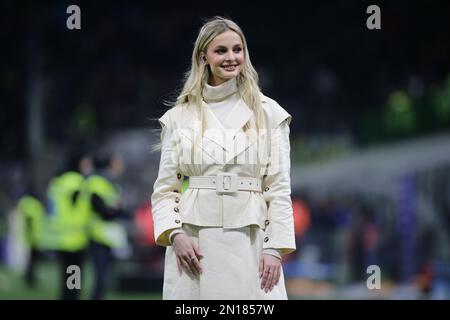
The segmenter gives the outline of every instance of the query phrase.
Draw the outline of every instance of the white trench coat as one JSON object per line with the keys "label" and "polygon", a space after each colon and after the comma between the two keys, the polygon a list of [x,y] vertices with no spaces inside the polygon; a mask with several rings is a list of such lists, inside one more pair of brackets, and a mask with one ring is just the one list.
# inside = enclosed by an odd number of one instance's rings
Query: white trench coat
{"label": "white trench coat", "polygon": [[[204,103],[204,113],[206,126],[203,138],[194,146],[200,125],[195,107],[191,105],[176,106],[167,111],[159,120],[162,127],[161,138],[162,142],[161,157],[158,175],[151,199],[156,244],[166,247],[163,299],[287,299],[283,273],[278,284],[267,295],[261,288],[258,273],[259,258],[263,248],[274,248],[285,254],[295,250],[295,241],[290,183],[289,132],[288,127],[291,117],[278,103],[262,94],[262,103],[266,128],[258,136],[253,129],[244,132],[244,126],[247,122],[254,123],[253,111],[240,98],[223,123],[219,122],[208,106]],[[238,191],[228,194],[220,194],[212,189],[188,189],[180,194],[184,176],[214,176],[219,173],[234,173],[241,177],[261,178],[263,192],[247,191]],[[176,257],[169,241],[171,231],[180,227],[197,242],[204,256],[200,261],[204,273],[198,277],[191,278],[184,272],[180,275],[177,268]],[[279,129],[283,125],[287,127],[287,136]]]}

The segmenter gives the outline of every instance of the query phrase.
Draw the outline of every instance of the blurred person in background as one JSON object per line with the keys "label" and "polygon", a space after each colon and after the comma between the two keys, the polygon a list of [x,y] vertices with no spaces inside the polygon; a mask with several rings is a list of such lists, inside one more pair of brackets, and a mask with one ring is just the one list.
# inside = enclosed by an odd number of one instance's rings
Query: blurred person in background
{"label": "blurred person in background", "polygon": [[[160,118],[162,147],[159,171],[151,198],[156,244],[166,247],[163,299],[287,299],[281,260],[283,255],[296,250],[290,183],[290,160],[289,127],[291,116],[277,103],[260,92],[257,74],[251,63],[245,38],[239,26],[229,19],[215,17],[203,25],[196,40],[190,72],[175,105]],[[181,194],[184,175],[189,177],[188,189]],[[261,155],[270,153],[270,159],[261,159]],[[202,160],[191,162],[190,155]],[[263,136],[260,132],[268,132],[269,136]],[[217,144],[219,148],[207,149]]]}
{"label": "blurred person in background", "polygon": [[77,202],[77,195],[83,187],[86,178],[92,171],[93,167],[91,157],[83,151],[77,150],[70,155],[68,163],[65,169],[50,181],[47,192],[48,196],[49,227],[50,239],[48,246],[57,251],[61,267],[60,272],[61,289],[60,294],[60,299],[65,300],[75,300],[79,298],[79,290],[75,288],[70,289],[67,284],[68,277],[70,277],[68,270],[68,266],[77,266],[81,269],[84,262],[85,254],[89,241],[88,235],[89,213],[81,208]]}
{"label": "blurred person in background", "polygon": [[34,287],[36,282],[35,273],[36,263],[40,257],[40,252],[44,233],[46,214],[45,206],[35,191],[30,188],[27,191],[20,199],[17,205],[17,209],[24,219],[24,228],[25,242],[29,250],[28,259],[25,272],[25,280],[28,286]]}
{"label": "blurred person in background", "polygon": [[96,300],[104,299],[107,288],[114,259],[113,250],[117,248],[122,248],[126,246],[127,242],[127,237],[125,228],[121,224],[120,219],[126,217],[126,213],[120,206],[120,189],[118,183],[124,171],[124,163],[121,157],[117,154],[111,155],[101,155],[96,155],[94,163],[95,171],[87,180],[83,189],[79,196],[80,206],[89,212],[90,220],[89,225],[90,251],[95,271],[94,288],[91,299]]}

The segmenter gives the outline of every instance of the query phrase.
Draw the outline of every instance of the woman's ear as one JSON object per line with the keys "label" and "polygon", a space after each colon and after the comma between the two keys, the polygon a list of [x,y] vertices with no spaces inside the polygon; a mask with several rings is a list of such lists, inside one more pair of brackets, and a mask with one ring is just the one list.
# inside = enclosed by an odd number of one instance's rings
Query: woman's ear
{"label": "woman's ear", "polygon": [[207,64],[207,59],[205,54],[202,54],[200,58],[203,64]]}

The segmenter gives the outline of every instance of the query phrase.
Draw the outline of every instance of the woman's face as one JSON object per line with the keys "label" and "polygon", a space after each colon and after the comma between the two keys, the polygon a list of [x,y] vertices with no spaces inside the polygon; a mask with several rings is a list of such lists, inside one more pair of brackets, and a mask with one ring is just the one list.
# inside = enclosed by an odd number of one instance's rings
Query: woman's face
{"label": "woman's face", "polygon": [[244,50],[241,38],[235,31],[228,30],[215,37],[207,48],[206,55],[206,63],[210,66],[211,76],[209,80],[209,84],[215,86],[222,84],[224,82],[237,76],[242,68],[244,61]]}

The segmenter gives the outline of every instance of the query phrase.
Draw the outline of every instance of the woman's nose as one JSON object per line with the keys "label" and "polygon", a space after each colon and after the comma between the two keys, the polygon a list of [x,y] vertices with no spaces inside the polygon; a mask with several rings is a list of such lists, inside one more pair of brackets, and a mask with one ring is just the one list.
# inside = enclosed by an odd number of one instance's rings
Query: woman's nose
{"label": "woman's nose", "polygon": [[225,57],[225,60],[230,61],[234,61],[234,53],[231,51],[227,52],[227,53]]}

